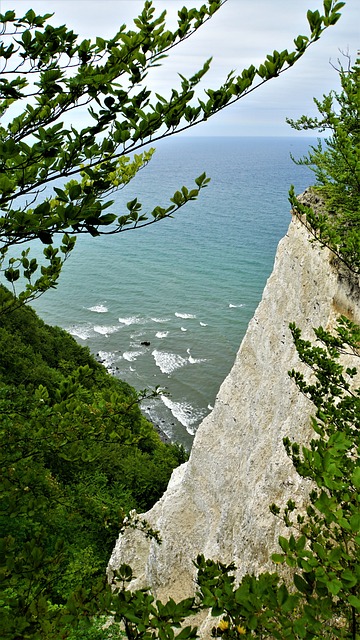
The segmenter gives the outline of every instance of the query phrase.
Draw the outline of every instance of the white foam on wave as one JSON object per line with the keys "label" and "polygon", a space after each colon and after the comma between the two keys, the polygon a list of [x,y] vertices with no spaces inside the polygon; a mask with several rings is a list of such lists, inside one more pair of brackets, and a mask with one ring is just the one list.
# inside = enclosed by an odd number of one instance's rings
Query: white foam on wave
{"label": "white foam on wave", "polygon": [[152,353],[156,364],[160,369],[162,373],[169,374],[173,373],[177,369],[182,367],[187,364],[188,360],[177,354],[156,350],[155,349]]}
{"label": "white foam on wave", "polygon": [[151,317],[151,320],[156,323],[165,323],[170,321],[170,318],[155,317]]}
{"label": "white foam on wave", "polygon": [[144,320],[138,316],[130,316],[128,317],[118,318],[119,322],[122,324],[129,326],[135,324],[140,324],[144,322]]}
{"label": "white foam on wave", "polygon": [[169,331],[159,331],[155,334],[155,338],[156,337],[160,339],[166,338],[169,333]]}
{"label": "white foam on wave", "polygon": [[120,327],[118,326],[109,326],[95,325],[93,328],[95,332],[105,336],[107,337],[107,336],[116,332],[119,331]]}
{"label": "white foam on wave", "polygon": [[204,327],[209,326],[205,323],[201,322],[200,323],[199,322],[200,326]]}
{"label": "white foam on wave", "polygon": [[109,371],[113,368],[114,363],[118,358],[119,357],[117,353],[117,352],[98,351],[97,355],[98,359]]}
{"label": "white foam on wave", "polygon": [[186,328],[182,327],[181,326],[181,331],[185,332],[188,330]]}
{"label": "white foam on wave", "polygon": [[191,364],[196,364],[204,362],[208,361],[206,360],[208,359],[200,358],[193,358],[191,355],[190,349],[187,349],[188,356],[188,362]]}
{"label": "white foam on wave", "polygon": [[170,410],[173,416],[185,427],[189,434],[194,435],[194,430],[192,426],[198,419],[198,415],[190,404],[186,402],[176,402],[172,400],[167,396],[161,395],[161,399],[166,407]]}
{"label": "white foam on wave", "polygon": [[192,319],[196,318],[196,315],[192,314],[184,313],[175,312],[175,316],[179,318],[186,319]]}
{"label": "white foam on wave", "polygon": [[91,326],[87,325],[75,325],[66,330],[72,335],[79,338],[84,341],[90,338],[92,334],[92,330]]}
{"label": "white foam on wave", "polygon": [[230,307],[228,308],[240,308],[244,306],[244,304],[237,304],[237,305],[229,303],[231,304],[227,305]]}
{"label": "white foam on wave", "polygon": [[104,313],[108,312],[108,308],[104,305],[102,304],[98,304],[100,305],[95,305],[91,307],[87,308],[90,311],[98,313]]}
{"label": "white foam on wave", "polygon": [[131,362],[136,360],[138,356],[142,355],[143,353],[143,351],[129,351],[123,353],[123,358],[126,360]]}

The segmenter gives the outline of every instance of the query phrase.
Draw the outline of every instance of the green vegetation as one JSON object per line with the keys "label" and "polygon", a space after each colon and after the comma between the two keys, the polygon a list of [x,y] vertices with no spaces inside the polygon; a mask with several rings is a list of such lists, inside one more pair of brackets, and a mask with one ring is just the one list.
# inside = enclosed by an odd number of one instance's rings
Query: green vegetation
{"label": "green vegetation", "polygon": [[310,118],[304,115],[297,121],[288,120],[289,124],[297,130],[314,130],[330,132],[331,136],[324,141],[318,140],[317,146],[311,146],[308,156],[296,162],[312,167],[316,177],[316,190],[324,201],[324,207],[315,210],[298,202],[292,189],[290,195],[290,200],[296,213],[306,219],[318,240],[332,249],[349,268],[356,273],[360,273],[360,166],[359,162],[360,142],[360,109],[359,94],[360,58],[356,63],[348,68],[340,67],[339,72],[341,92],[333,91],[321,100],[314,99],[321,118]]}
{"label": "green vegetation", "polygon": [[[80,588],[90,590],[98,577],[103,581],[106,565],[126,514],[131,509],[146,511],[162,495],[174,467],[185,460],[185,452],[177,446],[163,444],[151,425],[141,414],[135,391],[126,384],[114,378],[63,330],[45,325],[30,308],[23,307],[1,317],[0,324],[1,361],[0,366],[1,503],[0,520],[2,558],[5,562],[1,574],[3,585],[1,622],[2,638],[25,637],[44,622],[44,638],[49,632],[46,627],[48,613],[54,618],[62,612],[61,605]],[[1,298],[9,298],[12,294],[0,288]]]}

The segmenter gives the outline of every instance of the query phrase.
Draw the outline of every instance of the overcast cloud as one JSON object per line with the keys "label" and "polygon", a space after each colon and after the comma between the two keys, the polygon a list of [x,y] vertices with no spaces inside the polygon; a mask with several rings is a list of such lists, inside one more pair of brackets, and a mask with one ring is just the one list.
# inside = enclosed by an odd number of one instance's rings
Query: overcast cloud
{"label": "overcast cloud", "polygon": [[[207,57],[214,56],[211,70],[204,80],[204,86],[215,87],[220,84],[230,70],[240,71],[251,64],[259,65],[267,55],[276,49],[292,48],[293,38],[299,34],[308,35],[306,13],[309,8],[322,10],[322,2],[318,0],[228,0],[218,13],[191,38],[171,52],[163,67],[152,72],[147,85],[166,96],[170,88],[178,85],[178,73],[188,76],[201,67]],[[339,22],[324,33],[320,40],[311,47],[300,62],[287,72],[192,131],[192,135],[293,135],[292,131],[285,121],[286,117],[297,118],[303,114],[316,115],[312,99],[339,87],[338,77],[328,60],[336,63],[341,50],[349,52],[353,61],[360,46],[360,2],[356,0],[347,0]],[[83,37],[111,37],[120,25],[125,23],[130,27],[133,19],[141,10],[144,2],[136,0],[0,0],[1,12],[16,8],[18,15],[32,7],[37,13],[56,12],[52,22],[65,24]],[[153,4],[160,11],[167,10],[170,25],[174,25],[177,10],[183,6],[199,6],[204,2],[179,0],[155,0]]]}

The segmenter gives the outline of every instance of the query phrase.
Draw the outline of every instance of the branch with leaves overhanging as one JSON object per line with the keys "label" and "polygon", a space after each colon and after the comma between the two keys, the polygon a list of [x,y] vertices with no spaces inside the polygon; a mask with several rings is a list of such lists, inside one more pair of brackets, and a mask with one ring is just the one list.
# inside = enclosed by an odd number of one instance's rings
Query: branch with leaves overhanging
{"label": "branch with leaves overhanging", "polygon": [[[73,250],[75,237],[83,232],[92,235],[114,234],[148,225],[171,216],[188,202],[196,199],[208,182],[205,173],[195,180],[195,188],[182,187],[174,193],[168,206],[155,206],[151,212],[144,212],[137,199],[127,203],[126,211],[114,212],[113,194],[125,186],[150,159],[152,151],[143,151],[132,158],[127,154],[137,152],[150,143],[189,129],[204,121],[292,67],[327,28],[338,21],[343,2],[324,0],[324,14],[309,10],[307,14],[310,30],[309,36],[301,35],[294,39],[295,50],[274,51],[257,69],[252,65],[238,74],[230,72],[221,87],[205,90],[205,98],[197,97],[196,91],[210,67],[210,59],[189,79],[180,74],[180,88],[172,90],[169,98],[151,92],[146,86],[146,77],[151,68],[160,65],[173,48],[191,36],[220,9],[226,0],[212,0],[197,9],[182,8],[178,13],[178,25],[172,32],[166,28],[165,12],[157,16],[151,2],[147,1],[132,30],[122,25],[112,39],[81,40],[64,26],[54,27],[47,22],[51,15],[37,16],[32,9],[19,19],[12,10],[0,16],[0,22],[3,26],[0,56],[3,72],[0,82],[0,112],[9,122],[0,128],[0,260],[1,272],[16,292],[15,281],[25,280],[25,289],[17,295],[20,305],[57,284],[63,261]],[[48,267],[42,266],[41,278],[36,278],[40,264],[36,258],[29,259],[28,254],[15,257],[11,248],[36,239],[47,245],[44,257]],[[78,130],[62,121],[71,112],[85,109],[94,122]],[[63,236],[60,252],[50,246],[59,234]],[[23,111],[13,118],[11,111],[24,103]]]}

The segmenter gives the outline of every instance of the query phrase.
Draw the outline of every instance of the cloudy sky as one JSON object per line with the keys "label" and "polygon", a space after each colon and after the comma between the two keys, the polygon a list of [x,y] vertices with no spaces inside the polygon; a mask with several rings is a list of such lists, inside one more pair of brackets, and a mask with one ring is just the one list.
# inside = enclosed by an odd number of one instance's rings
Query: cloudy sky
{"label": "cloudy sky", "polygon": [[[322,9],[322,2],[318,0],[228,0],[218,13],[191,38],[172,51],[164,66],[152,72],[147,85],[166,96],[169,88],[178,86],[178,73],[188,76],[200,68],[208,57],[213,56],[212,68],[204,82],[204,86],[215,88],[233,68],[239,72],[251,64],[258,65],[275,49],[291,49],[294,37],[299,34],[308,35],[306,13],[308,9]],[[294,67],[255,92],[192,131],[192,135],[273,135],[277,136],[296,135],[285,122],[286,117],[297,118],[303,114],[316,115],[312,99],[339,87],[337,74],[329,62],[336,64],[340,55],[339,50],[348,51],[353,61],[360,46],[360,0],[347,0],[340,20],[335,27],[330,27]],[[0,0],[1,12],[16,8],[18,15],[31,7],[38,13],[55,12],[54,22],[67,25],[83,37],[111,37],[115,32],[117,27],[124,23],[131,27],[133,18],[140,12],[143,5],[142,0]],[[160,11],[167,10],[169,25],[173,27],[177,10],[183,6],[199,6],[203,3],[196,0],[154,0],[155,7]]]}

